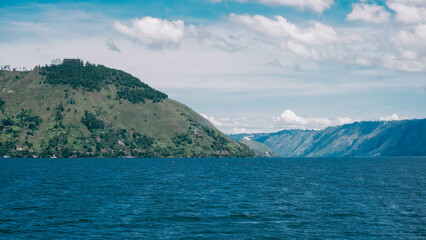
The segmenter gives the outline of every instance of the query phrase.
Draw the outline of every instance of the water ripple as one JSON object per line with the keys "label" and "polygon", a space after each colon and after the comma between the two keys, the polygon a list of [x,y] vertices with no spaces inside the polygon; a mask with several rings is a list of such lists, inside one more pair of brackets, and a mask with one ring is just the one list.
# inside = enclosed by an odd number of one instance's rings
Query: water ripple
{"label": "water ripple", "polygon": [[0,159],[0,239],[228,239],[426,239],[426,180],[424,176],[426,169],[426,158],[403,158],[311,159],[296,158],[292,159],[72,159]]}

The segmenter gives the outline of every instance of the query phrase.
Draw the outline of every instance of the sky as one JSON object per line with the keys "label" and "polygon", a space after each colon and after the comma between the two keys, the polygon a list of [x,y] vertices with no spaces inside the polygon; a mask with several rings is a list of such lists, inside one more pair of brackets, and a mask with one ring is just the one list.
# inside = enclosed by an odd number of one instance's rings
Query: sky
{"label": "sky", "polygon": [[129,72],[151,86],[166,93],[172,98],[187,105],[209,120],[218,128],[226,133],[272,132],[287,129],[321,129],[331,126],[366,120],[396,120],[426,117],[426,1],[422,0],[242,0],[220,0],[68,1],[46,1],[0,0],[0,64],[31,69],[37,65],[50,64],[52,59],[76,58]]}

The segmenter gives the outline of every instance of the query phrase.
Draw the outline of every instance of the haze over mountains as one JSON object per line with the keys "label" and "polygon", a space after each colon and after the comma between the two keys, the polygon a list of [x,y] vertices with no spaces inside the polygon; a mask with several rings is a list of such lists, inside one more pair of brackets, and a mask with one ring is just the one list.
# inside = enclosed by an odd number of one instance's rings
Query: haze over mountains
{"label": "haze over mountains", "polygon": [[62,64],[40,67],[30,71],[0,71],[0,154],[15,157],[177,157],[249,157],[254,155],[246,146],[234,141],[219,131],[207,120],[184,105],[170,99],[167,95],[152,88],[131,75],[122,71],[108,68],[104,66],[86,63],[79,59],[64,59]]}
{"label": "haze over mountains", "polygon": [[248,139],[265,144],[277,154],[283,157],[355,157],[390,156],[426,156],[426,119],[414,119],[412,120],[390,121],[373,121],[357,122],[350,124],[332,127],[317,131],[313,130],[284,130],[279,132],[273,133],[243,134],[230,135],[234,140],[242,142]]}

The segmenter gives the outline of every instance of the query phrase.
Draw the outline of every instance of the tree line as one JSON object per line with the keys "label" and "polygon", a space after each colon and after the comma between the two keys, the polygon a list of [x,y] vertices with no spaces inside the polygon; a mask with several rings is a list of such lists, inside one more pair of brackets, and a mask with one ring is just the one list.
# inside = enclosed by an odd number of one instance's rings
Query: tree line
{"label": "tree line", "polygon": [[100,91],[104,86],[112,84],[117,88],[117,100],[125,99],[133,103],[144,103],[146,99],[152,100],[154,102],[160,102],[168,97],[167,95],[150,87],[150,86],[142,82],[137,78],[123,71],[108,68],[102,65],[92,64],[88,62],[84,63],[81,59],[64,59],[61,64],[41,67],[40,74],[46,77],[46,83],[54,85],[59,84],[65,84],[70,85],[74,88],[82,88],[89,91]]}

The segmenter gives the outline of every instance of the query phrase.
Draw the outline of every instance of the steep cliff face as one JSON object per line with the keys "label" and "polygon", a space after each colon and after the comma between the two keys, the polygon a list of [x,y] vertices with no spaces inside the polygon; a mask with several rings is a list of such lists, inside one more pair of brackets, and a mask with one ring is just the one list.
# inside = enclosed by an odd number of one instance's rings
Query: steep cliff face
{"label": "steep cliff face", "polygon": [[122,71],[83,62],[77,59],[69,59],[58,65],[38,68],[32,71],[22,72],[0,71],[0,131],[0,153],[18,157],[50,157],[54,155],[60,157],[122,157],[126,156],[139,157],[248,157],[254,155],[247,147],[234,141],[220,132],[208,121],[185,105],[169,99],[167,95],[150,87],[136,78]]}
{"label": "steep cliff face", "polygon": [[238,141],[244,137],[249,137],[251,140],[263,143],[269,147],[276,153],[284,157],[335,157],[358,156],[426,156],[426,119],[415,119],[413,120],[378,122],[357,122],[350,124],[334,127],[330,127],[320,131],[306,130],[287,130],[275,133],[267,134],[256,134],[232,135],[231,137]]}

